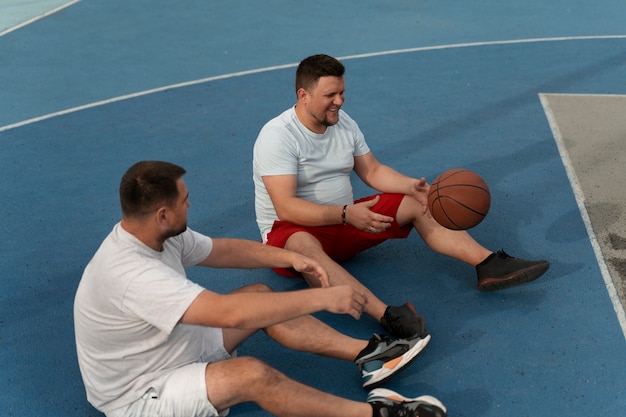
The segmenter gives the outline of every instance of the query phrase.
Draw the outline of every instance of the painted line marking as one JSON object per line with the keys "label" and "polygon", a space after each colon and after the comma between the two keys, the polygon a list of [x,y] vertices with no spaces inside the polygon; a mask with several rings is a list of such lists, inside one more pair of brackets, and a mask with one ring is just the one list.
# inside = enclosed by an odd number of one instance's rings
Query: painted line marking
{"label": "painted line marking", "polygon": [[[165,86],[95,102],[33,118],[16,123],[0,127],[0,132],[75,112],[116,102],[173,89],[219,80],[278,70],[297,67],[298,63],[287,64],[237,72],[204,78]],[[499,45],[508,45],[547,42],[559,42],[568,41],[591,40],[626,39],[626,35],[609,35],[603,36],[558,37],[552,38],[540,38],[484,42],[464,43],[444,45],[420,47],[385,51],[338,57],[341,60],[348,60],[389,55],[438,50]]]}
{"label": "painted line marking", "polygon": [[[571,186],[583,221],[586,229],[607,290],[624,336],[626,339],[626,313],[619,297],[596,235],[593,228],[588,212],[585,206],[585,197],[574,169],[557,123],[549,103],[547,96],[554,95],[583,96],[574,94],[552,94],[540,93],[539,97],[548,121]],[[585,96],[608,96],[615,97],[615,95],[599,95],[589,94]]]}

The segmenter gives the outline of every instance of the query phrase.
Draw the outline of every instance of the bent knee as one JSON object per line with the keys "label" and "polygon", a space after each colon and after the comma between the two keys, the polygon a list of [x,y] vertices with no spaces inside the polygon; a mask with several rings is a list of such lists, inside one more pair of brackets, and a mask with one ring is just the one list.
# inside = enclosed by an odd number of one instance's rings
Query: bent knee
{"label": "bent knee", "polygon": [[290,236],[287,240],[285,244],[285,249],[300,253],[307,254],[308,256],[311,252],[320,251],[324,251],[320,242],[315,236],[310,233],[303,231],[298,231]]}
{"label": "bent knee", "polygon": [[251,385],[257,383],[263,384],[264,385],[273,383],[282,377],[282,373],[260,359],[250,356],[241,356],[232,360],[238,362],[237,366],[239,370],[236,374],[245,379],[247,384]]}
{"label": "bent knee", "polygon": [[248,285],[247,285],[236,290],[233,292],[256,292],[260,293],[275,292],[272,288],[265,284],[261,283],[256,283]]}

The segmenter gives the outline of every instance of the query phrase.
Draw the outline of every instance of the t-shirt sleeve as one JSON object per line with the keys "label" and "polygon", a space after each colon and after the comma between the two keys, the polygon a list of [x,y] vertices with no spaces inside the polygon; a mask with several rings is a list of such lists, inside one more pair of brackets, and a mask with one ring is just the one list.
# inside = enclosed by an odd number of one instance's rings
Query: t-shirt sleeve
{"label": "t-shirt sleeve", "polygon": [[196,232],[188,228],[187,231],[180,235],[182,248],[181,249],[181,258],[183,267],[186,268],[197,265],[209,256],[213,247],[213,242],[211,238]]}
{"label": "t-shirt sleeve", "polygon": [[188,229],[176,237],[168,239],[165,243],[163,252],[160,259],[141,259],[141,265],[137,264],[136,273],[129,271],[129,283],[123,296],[123,307],[128,311],[164,332],[169,334],[185,312],[198,295],[205,288],[187,279],[184,269],[196,265],[205,259],[210,253],[213,246],[212,238]]}
{"label": "t-shirt sleeve", "polygon": [[173,269],[166,267],[161,263],[156,262],[153,266],[147,268],[130,282],[123,299],[123,308],[167,334],[170,333],[191,304],[204,288],[182,276]]}
{"label": "t-shirt sleeve", "polygon": [[288,135],[283,128],[277,127],[265,127],[259,134],[254,146],[254,159],[255,169],[259,176],[284,175],[296,175],[298,171],[298,160],[299,154],[297,146],[293,140],[289,140]]}
{"label": "t-shirt sleeve", "polygon": [[350,131],[354,139],[354,156],[361,156],[366,154],[371,151],[365,140],[364,134],[363,134],[358,125],[349,115],[342,111],[341,112],[340,120],[345,123],[345,124]]}

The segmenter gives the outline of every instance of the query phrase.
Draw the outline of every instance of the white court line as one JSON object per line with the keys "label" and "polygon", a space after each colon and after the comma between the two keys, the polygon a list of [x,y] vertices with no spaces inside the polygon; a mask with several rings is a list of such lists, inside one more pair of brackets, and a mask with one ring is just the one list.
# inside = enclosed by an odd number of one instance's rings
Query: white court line
{"label": "white court line", "polygon": [[38,16],[32,18],[24,22],[0,32],[0,37],[19,29],[36,21],[43,18],[55,13],[81,1],[82,0],[73,0],[52,10],[46,12]]}
{"label": "white court line", "polygon": [[[567,95],[565,94],[548,94],[540,93],[539,97],[548,121],[573,191],[582,218],[604,280],[606,288],[621,327],[623,335],[626,339],[626,313],[619,297],[596,235],[593,228],[589,215],[584,203],[585,197],[574,169],[567,150],[564,144],[562,136],[546,95]],[[600,95],[588,94],[587,96],[596,96],[600,97],[605,96],[615,97],[615,95]],[[569,96],[577,96],[574,94],[566,94]]]}
{"label": "white court line", "polygon": [[[297,67],[298,63],[293,63],[226,74],[180,83],[165,86],[116,97],[44,115],[1,127],[0,132],[6,131],[12,129],[63,115],[120,101],[173,89],[195,85],[218,80],[283,69]],[[465,43],[420,47],[405,49],[392,50],[339,57],[340,60],[347,60],[397,54],[437,50],[498,45],[506,45],[530,43],[587,40],[626,39],[626,35],[609,35],[603,36],[558,37],[552,38],[540,38],[484,42]]]}

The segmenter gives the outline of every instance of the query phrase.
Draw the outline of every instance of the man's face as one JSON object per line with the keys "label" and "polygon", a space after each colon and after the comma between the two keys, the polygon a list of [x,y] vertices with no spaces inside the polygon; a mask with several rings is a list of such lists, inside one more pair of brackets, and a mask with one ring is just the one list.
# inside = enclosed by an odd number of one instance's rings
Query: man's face
{"label": "man's face", "polygon": [[190,204],[188,199],[189,193],[183,180],[179,179],[177,182],[177,186],[179,195],[174,205],[168,208],[168,221],[170,226],[167,232],[168,237],[176,236],[184,232],[187,228],[187,211]]}
{"label": "man's face", "polygon": [[345,100],[345,85],[343,77],[328,76],[319,78],[318,83],[311,91],[306,91],[302,94],[301,103],[305,108],[305,116],[308,119],[302,122],[311,130],[317,133],[325,133],[326,127],[334,125],[339,122],[339,110]]}

